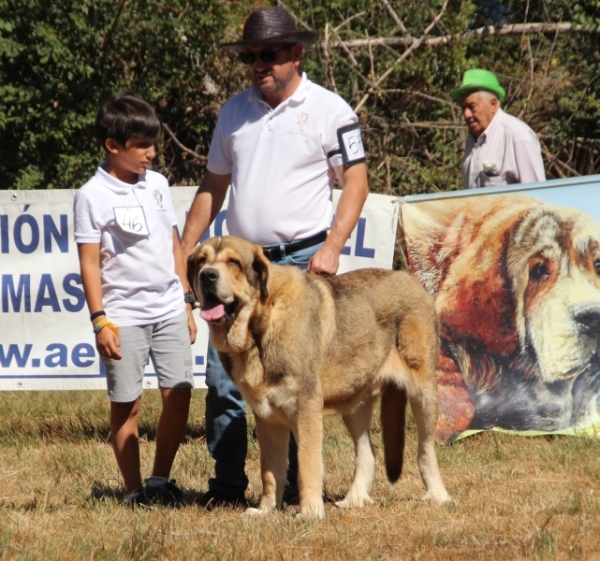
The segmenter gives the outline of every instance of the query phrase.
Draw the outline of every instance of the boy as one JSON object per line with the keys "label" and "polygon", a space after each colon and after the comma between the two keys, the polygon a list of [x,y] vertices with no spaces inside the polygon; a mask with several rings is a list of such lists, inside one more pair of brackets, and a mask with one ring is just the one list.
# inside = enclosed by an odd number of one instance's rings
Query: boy
{"label": "boy", "polygon": [[[77,192],[74,202],[75,229],[83,286],[96,340],[96,346],[106,370],[110,412],[111,439],[118,466],[122,474],[128,495],[126,505],[133,507],[156,503],[177,508],[183,504],[182,493],[169,478],[170,470],[186,428],[193,381],[191,347],[196,335],[196,327],[192,313],[192,299],[186,278],[185,265],[176,230],[176,220],[166,177],[148,169],[155,154],[155,140],[161,131],[161,123],[150,105],[135,95],[123,94],[105,103],[96,117],[96,135],[106,154],[106,161],[98,167],[95,175]],[[151,477],[142,486],[137,419],[140,408],[144,368],[149,354],[152,360],[159,382],[163,407],[157,428],[155,460]]]}

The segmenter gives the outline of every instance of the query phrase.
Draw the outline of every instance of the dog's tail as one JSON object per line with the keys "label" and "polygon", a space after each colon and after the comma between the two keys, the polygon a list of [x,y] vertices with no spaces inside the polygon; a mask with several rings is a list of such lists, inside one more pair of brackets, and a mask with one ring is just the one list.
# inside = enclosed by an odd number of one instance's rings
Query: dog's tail
{"label": "dog's tail", "polygon": [[381,408],[381,421],[386,471],[388,479],[392,484],[398,480],[402,472],[405,437],[407,395],[405,390],[388,383],[382,387]]}

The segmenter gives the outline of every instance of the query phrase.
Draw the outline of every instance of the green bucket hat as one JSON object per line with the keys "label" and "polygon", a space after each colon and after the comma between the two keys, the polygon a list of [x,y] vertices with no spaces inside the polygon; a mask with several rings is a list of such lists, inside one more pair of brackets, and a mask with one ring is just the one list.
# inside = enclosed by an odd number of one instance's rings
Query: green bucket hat
{"label": "green bucket hat", "polygon": [[506,90],[500,85],[496,76],[490,71],[482,69],[471,69],[465,71],[460,88],[451,91],[450,95],[454,100],[458,100],[461,95],[466,92],[472,92],[482,90],[490,91],[496,94],[501,102],[506,96]]}

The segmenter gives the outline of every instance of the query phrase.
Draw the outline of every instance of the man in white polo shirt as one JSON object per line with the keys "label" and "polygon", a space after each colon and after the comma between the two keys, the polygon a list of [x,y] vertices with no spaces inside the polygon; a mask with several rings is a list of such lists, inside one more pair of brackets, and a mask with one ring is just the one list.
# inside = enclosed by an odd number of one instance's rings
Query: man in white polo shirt
{"label": "man in white polo shirt", "polygon": [[451,97],[460,103],[469,132],[462,167],[464,189],[520,183],[545,181],[545,174],[540,145],[537,135],[527,124],[503,111],[500,106],[506,95],[504,88],[500,85],[497,78],[492,72],[482,69],[470,69],[465,72],[461,86],[450,93]]}
{"label": "man in white polo shirt", "polygon": [[[300,70],[303,48],[316,41],[316,33],[297,31],[293,18],[283,7],[254,10],[245,22],[242,41],[222,45],[224,49],[239,51],[240,60],[247,65],[253,86],[230,99],[221,110],[211,144],[206,173],[188,214],[182,239],[184,254],[188,256],[220,210],[229,186],[230,192],[226,220],[229,233],[263,246],[266,256],[275,263],[294,264],[314,273],[336,274],[341,251],[357,222],[368,192],[365,158],[357,116],[341,97],[309,81]],[[247,445],[245,405],[238,390],[224,370],[213,347],[209,344],[206,381],[209,390],[206,405],[207,443],[215,464],[215,477],[209,480],[209,490],[201,502],[209,507],[225,504],[243,504],[248,481],[244,468]],[[293,441],[290,448],[289,486],[283,499],[295,494],[296,456]],[[332,188],[337,178],[342,192],[333,220]]]}

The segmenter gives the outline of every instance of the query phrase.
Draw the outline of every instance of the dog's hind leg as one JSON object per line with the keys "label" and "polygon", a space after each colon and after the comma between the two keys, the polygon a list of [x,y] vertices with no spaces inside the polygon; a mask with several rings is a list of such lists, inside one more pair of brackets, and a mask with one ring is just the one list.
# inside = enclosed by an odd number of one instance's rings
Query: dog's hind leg
{"label": "dog's hind leg", "polygon": [[353,480],[350,489],[343,500],[336,502],[336,506],[341,508],[362,507],[375,503],[369,496],[373,483],[375,461],[370,440],[370,425],[373,411],[374,399],[369,399],[351,413],[343,416],[343,420],[351,435],[355,446],[355,468]]}
{"label": "dog's hind leg", "polygon": [[283,492],[286,482],[286,473],[288,456],[287,452],[289,445],[289,428],[276,424],[270,423],[255,415],[257,435],[260,449],[260,456],[261,476],[263,489],[260,503],[258,509],[250,508],[245,511],[249,514],[264,514],[275,510],[281,503]]}
{"label": "dog's hind leg", "polygon": [[437,391],[434,383],[422,391],[421,395],[411,397],[410,401],[418,432],[418,448],[417,457],[419,470],[427,491],[422,500],[430,500],[439,504],[452,501],[445,488],[440,473],[435,450],[435,431],[438,415]]}
{"label": "dog's hind leg", "polygon": [[418,433],[418,444],[417,459],[419,470],[427,492],[423,498],[439,504],[452,501],[443,484],[438,465],[435,447],[435,431],[438,418],[438,398],[435,372],[439,354],[439,332],[435,310],[431,301],[431,307],[405,316],[399,330],[397,346],[399,354],[405,364],[407,396],[410,402]]}

